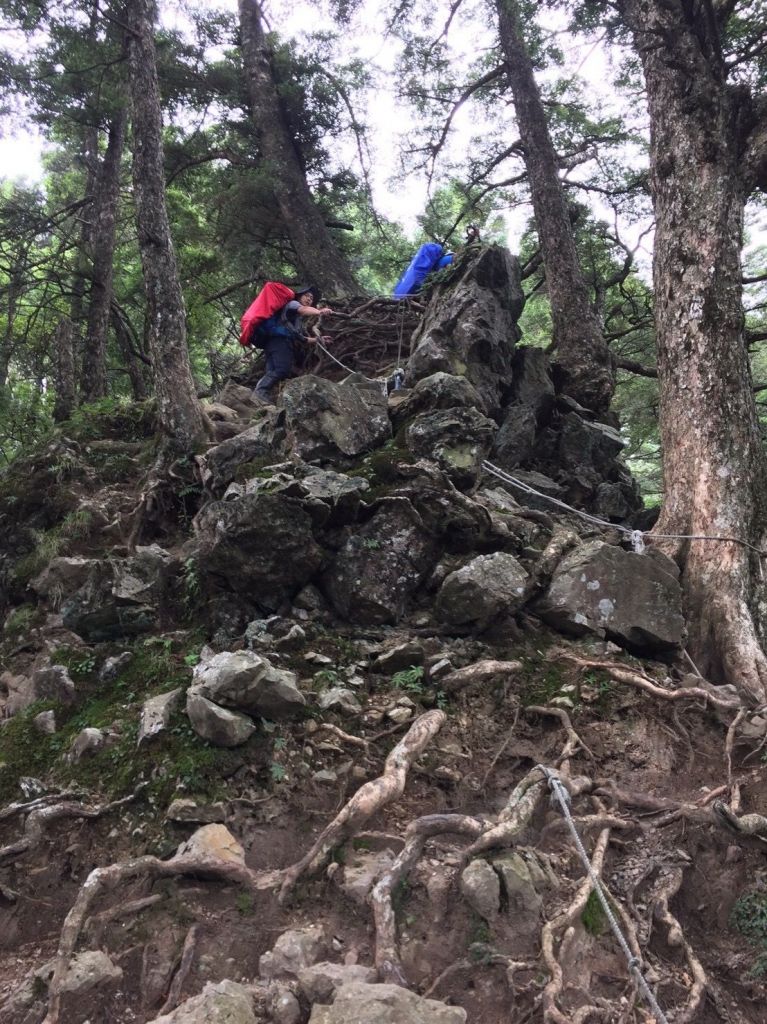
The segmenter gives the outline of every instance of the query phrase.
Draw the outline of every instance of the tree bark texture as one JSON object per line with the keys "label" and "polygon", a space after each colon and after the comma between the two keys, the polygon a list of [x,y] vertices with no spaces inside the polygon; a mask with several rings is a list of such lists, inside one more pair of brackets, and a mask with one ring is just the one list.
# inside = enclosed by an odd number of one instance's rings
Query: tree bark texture
{"label": "tree bark texture", "polygon": [[74,348],[74,334],[71,319],[63,317],[58,324],[52,341],[54,364],[54,377],[55,399],[53,418],[56,423],[70,418],[76,403],[76,382]]}
{"label": "tree bark texture", "polygon": [[118,345],[123,357],[131,385],[133,397],[136,401],[143,401],[148,397],[149,391],[142,358],[137,354],[134,345],[134,340],[126,323],[113,307],[112,312],[112,323]]}
{"label": "tree bark texture", "polygon": [[153,5],[150,0],[129,0],[126,9],[129,26],[129,59],[133,138],[133,181],[138,241],[142,264],[146,302],[145,330],[152,367],[159,422],[163,431],[182,449],[190,449],[205,436],[205,426],[192,375],[187,344],[185,310],[165,201],[161,110],[153,35]]}
{"label": "tree bark texture", "polygon": [[270,53],[264,33],[259,0],[239,0],[239,8],[243,58],[250,99],[262,154],[270,170],[276,201],[293,246],[296,260],[303,276],[320,287],[325,296],[350,296],[359,291],[348,266],[325,223],[310,191],[295,143],[286,124],[274,78]]}
{"label": "tree bark texture", "polygon": [[113,119],[109,131],[107,148],[96,179],[95,192],[92,208],[92,220],[90,243],[92,257],[90,298],[81,372],[81,400],[86,403],[103,397],[107,394],[106,356],[113,278],[116,220],[120,181],[120,166],[124,143],[127,118],[127,110],[119,110]]}
{"label": "tree bark texture", "polygon": [[[733,537],[763,549],[767,543],[767,466],[759,432],[744,330],[740,254],[743,241],[743,210],[751,186],[747,176],[752,97],[744,87],[727,85],[714,9],[708,0],[694,7],[680,0],[620,0],[621,10],[631,29],[643,64],[651,123],[651,183],[656,219],[654,281],[661,433],[665,499],[654,533]],[[681,568],[692,654],[703,674],[717,681],[727,681],[763,701],[767,687],[767,661],[763,649],[766,590],[758,555],[741,544],[679,539],[668,543]]]}
{"label": "tree bark texture", "polygon": [[556,350],[555,364],[561,379],[558,383],[561,390],[595,413],[602,414],[608,410],[615,386],[615,377],[609,350],[596,314],[591,305],[588,288],[579,266],[566,198],[559,177],[557,156],[549,131],[545,112],[522,33],[516,0],[496,0],[501,44],[514,103],[544,265],[547,290],[550,301]]}

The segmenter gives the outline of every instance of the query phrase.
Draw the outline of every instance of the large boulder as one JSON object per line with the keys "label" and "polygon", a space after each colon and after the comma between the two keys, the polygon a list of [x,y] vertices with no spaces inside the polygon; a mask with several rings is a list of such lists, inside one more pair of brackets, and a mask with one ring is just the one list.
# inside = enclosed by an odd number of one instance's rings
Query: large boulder
{"label": "large boulder", "polygon": [[472,383],[464,377],[440,371],[416,381],[411,391],[403,392],[403,400],[390,412],[396,429],[420,413],[439,409],[472,408],[484,412],[484,403],[482,397]]}
{"label": "large boulder", "polygon": [[154,1019],[148,1024],[259,1024],[253,1010],[253,1000],[247,988],[235,982],[225,980],[216,983],[208,982],[200,994],[184,1001],[177,1009]]}
{"label": "large boulder", "polygon": [[437,595],[436,608],[438,616],[447,626],[460,631],[481,631],[489,627],[497,618],[514,614],[525,603],[528,574],[518,561],[509,553],[497,552],[493,554],[478,556],[446,577]]}
{"label": "large boulder", "polygon": [[259,958],[259,972],[261,977],[268,980],[278,978],[297,976],[300,971],[316,963],[325,952],[325,940],[323,928],[319,925],[312,925],[304,928],[288,930],[279,936],[272,950],[265,953]]}
{"label": "large boulder", "polygon": [[426,531],[420,518],[408,499],[393,497],[382,500],[372,518],[361,528],[351,533],[322,579],[326,595],[339,615],[354,622],[365,624],[395,623],[401,620],[406,611],[408,600],[427,576],[435,561],[437,552],[433,536]]}
{"label": "large boulder", "polygon": [[123,972],[101,949],[78,952],[72,959],[62,980],[60,990],[62,1019],[75,1024],[86,1021],[106,1018],[105,1005],[114,995],[123,978]]}
{"label": "large boulder", "polygon": [[685,641],[685,626],[682,610],[682,596],[675,562],[656,552],[640,555],[600,541],[594,541],[576,548],[561,561],[555,571],[548,592],[536,603],[536,613],[554,628],[571,635],[592,634],[610,639],[638,653],[650,653],[678,649]]}
{"label": "large boulder", "polygon": [[329,962],[321,962],[298,971],[298,982],[301,993],[310,1004],[331,1002],[335,991],[343,985],[354,982],[375,983],[377,976],[376,969],[358,964],[349,965]]}
{"label": "large boulder", "polygon": [[460,1007],[448,1006],[441,1002],[419,996],[399,986],[391,984],[369,984],[362,982],[350,982],[339,987],[332,1006],[314,1005],[308,1024],[466,1024],[467,1018],[466,1011]]}
{"label": "large boulder", "polygon": [[205,697],[195,687],[191,687],[187,693],[186,710],[191,726],[197,734],[215,746],[229,748],[241,745],[246,742],[255,731],[256,727],[251,718],[243,714],[223,708]]}
{"label": "large boulder", "polygon": [[75,556],[61,556],[53,559],[47,566],[29,585],[40,597],[48,598],[56,607],[60,604],[62,600],[75,592],[85,584],[92,569],[99,563],[94,559]]}
{"label": "large boulder", "polygon": [[356,457],[385,443],[392,436],[386,396],[381,389],[362,386],[358,383],[335,383],[309,374],[289,382],[283,389],[282,400],[285,409],[288,444],[293,454],[305,460]]}
{"label": "large boulder", "polygon": [[480,472],[482,462],[488,454],[496,429],[496,424],[474,408],[453,408],[420,413],[405,431],[405,441],[408,448],[414,455],[434,460],[457,486],[467,489],[475,483]]}
{"label": "large boulder", "polygon": [[517,322],[524,304],[518,260],[504,247],[490,246],[477,251],[467,251],[456,263],[449,280],[436,286],[420,326],[413,335],[412,350],[406,378],[411,383],[440,372],[466,378],[477,390],[489,415],[498,415],[512,380],[512,362],[515,344],[519,337]]}
{"label": "large boulder", "polygon": [[284,438],[284,429],[281,423],[284,416],[276,410],[265,410],[256,423],[241,433],[224,441],[207,452],[202,460],[204,481],[217,493],[233,480],[247,473],[249,464],[253,463],[259,465],[268,460],[275,461],[279,458]]}
{"label": "large boulder", "polygon": [[159,609],[165,601],[175,564],[174,558],[157,544],[138,548],[126,559],[94,560],[85,583],[62,606],[62,617],[64,626],[90,643],[102,642],[139,634],[155,626]]}
{"label": "large boulder", "polygon": [[271,719],[278,719],[301,713],[307,702],[297,687],[295,673],[275,667],[265,658],[248,649],[236,652],[222,652],[203,660],[194,668],[193,681],[195,692],[215,703],[253,715]]}
{"label": "large boulder", "polygon": [[278,494],[258,494],[247,494],[234,501],[214,502],[202,510],[194,522],[198,541],[198,558],[201,569],[211,577],[219,577],[229,589],[252,600],[265,610],[274,611],[285,601],[293,597],[312,577],[321,565],[323,554],[313,537],[311,517],[297,499]]}
{"label": "large boulder", "polygon": [[510,396],[500,428],[495,436],[491,456],[492,460],[505,469],[509,470],[527,461],[533,452],[539,427],[548,422],[554,403],[554,386],[551,378],[549,359],[544,350],[527,346],[517,348],[513,362],[513,378]]}

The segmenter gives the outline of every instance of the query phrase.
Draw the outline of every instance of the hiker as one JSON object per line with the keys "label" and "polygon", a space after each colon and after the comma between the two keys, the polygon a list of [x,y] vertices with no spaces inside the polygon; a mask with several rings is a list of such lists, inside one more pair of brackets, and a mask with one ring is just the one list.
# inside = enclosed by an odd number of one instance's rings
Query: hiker
{"label": "hiker", "polygon": [[426,243],[417,250],[411,262],[395,286],[393,292],[394,298],[404,298],[416,294],[420,289],[423,282],[429,273],[436,269],[440,269],[452,263],[454,258],[452,253],[445,253],[443,246],[438,243]]}
{"label": "hiker", "polygon": [[[292,289],[296,297],[288,302],[280,312],[267,320],[259,328],[263,338],[259,340],[259,347],[263,347],[266,363],[266,372],[258,382],[254,391],[254,397],[265,404],[272,404],[272,390],[278,382],[291,376],[294,364],[302,353],[296,346],[296,342],[314,343],[315,339],[307,335],[304,328],[302,318],[310,316],[318,316],[334,313],[329,307],[316,307],[320,291],[312,285],[302,285]],[[331,339],[323,338],[326,342]]]}

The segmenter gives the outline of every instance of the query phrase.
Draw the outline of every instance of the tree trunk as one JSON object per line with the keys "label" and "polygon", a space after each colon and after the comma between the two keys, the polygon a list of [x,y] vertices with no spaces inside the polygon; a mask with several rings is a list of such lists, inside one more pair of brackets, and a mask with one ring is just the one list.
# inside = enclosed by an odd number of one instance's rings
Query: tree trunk
{"label": "tree trunk", "polygon": [[150,0],[129,0],[126,8],[129,25],[129,60],[133,134],[133,180],[137,230],[146,297],[146,333],[152,366],[159,421],[162,429],[179,449],[190,450],[206,436],[205,423],[196,395],[187,346],[185,311],[165,201],[161,110],[153,35],[153,5]]}
{"label": "tree trunk", "polygon": [[550,136],[545,112],[522,34],[516,0],[496,0],[501,43],[514,102],[545,271],[546,284],[551,306],[559,388],[586,407],[601,415],[608,410],[615,386],[615,378],[610,354],[597,317],[591,305],[588,288],[579,266],[566,198],[559,177],[557,156]]}
{"label": "tree trunk", "polygon": [[291,239],[300,271],[306,280],[317,284],[326,296],[349,296],[359,291],[348,266],[329,231],[309,189],[294,141],[285,122],[272,71],[271,58],[262,26],[259,0],[239,0],[240,25],[245,72],[261,151],[270,171],[275,197],[282,217]]}
{"label": "tree trunk", "polygon": [[[727,86],[713,9],[707,1],[694,10],[684,3],[649,0],[621,0],[621,9],[631,28],[644,68],[651,124],[651,182],[656,220],[654,279],[661,433],[665,498],[655,533],[731,537],[763,549],[767,541],[767,466],[759,432],[744,328],[740,257],[747,186],[743,176],[745,143],[744,91]],[[731,682],[757,700],[764,700],[767,678],[760,611],[767,597],[758,555],[743,544],[679,539],[668,544],[681,567],[692,654],[701,672],[718,682]]]}
{"label": "tree trunk", "polygon": [[112,323],[118,345],[123,357],[131,385],[133,397],[136,401],[143,401],[149,396],[142,358],[137,354],[133,339],[127,325],[114,308],[112,314]]}
{"label": "tree trunk", "polygon": [[18,300],[22,293],[23,287],[23,278],[20,270],[13,266],[9,272],[7,292],[6,328],[0,346],[0,391],[4,390],[7,385],[11,361],[15,347],[15,323],[17,311]]}
{"label": "tree trunk", "polygon": [[52,341],[54,365],[54,384],[56,396],[53,412],[53,418],[55,422],[61,422],[70,418],[75,407],[76,402],[74,344],[74,336],[72,323],[69,318],[63,317],[58,324]]}
{"label": "tree trunk", "polygon": [[120,110],[115,115],[110,126],[107,149],[97,177],[92,212],[90,243],[92,255],[91,286],[86,334],[83,349],[83,359],[81,371],[81,394],[83,402],[89,402],[105,396],[107,391],[106,364],[107,339],[112,291],[116,220],[120,180],[120,168],[128,111]]}

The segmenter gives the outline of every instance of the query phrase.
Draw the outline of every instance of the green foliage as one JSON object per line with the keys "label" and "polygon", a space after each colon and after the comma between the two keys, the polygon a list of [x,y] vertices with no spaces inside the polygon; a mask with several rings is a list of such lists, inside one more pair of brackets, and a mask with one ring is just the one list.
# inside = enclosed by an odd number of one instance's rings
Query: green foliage
{"label": "green foliage", "polygon": [[287,777],[287,770],[285,766],[277,762],[272,762],[270,766],[270,773],[272,781],[276,783],[282,783]]}
{"label": "green foliage", "polygon": [[235,907],[238,913],[242,916],[252,916],[255,912],[255,906],[254,897],[252,893],[246,890],[242,890],[237,895],[235,902]]}
{"label": "green foliage", "polygon": [[3,627],[3,632],[8,639],[13,641],[25,635],[29,630],[40,618],[40,612],[36,606],[31,604],[24,604],[15,608],[7,615]]}
{"label": "green foliage", "polygon": [[605,932],[607,925],[607,917],[597,894],[593,889],[590,893],[581,915],[581,922],[588,933],[596,938]]}
{"label": "green foliage", "polygon": [[767,973],[767,891],[760,889],[742,894],[735,903],[731,912],[730,919],[731,925],[751,942],[761,950],[753,964],[750,973],[751,977],[764,977]]}
{"label": "green foliage", "polygon": [[424,670],[423,666],[411,666],[407,669],[396,672],[392,677],[391,682],[393,686],[407,693],[417,696],[423,695],[424,689]]}

